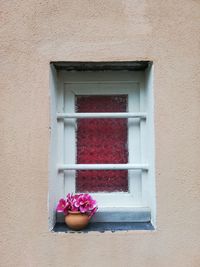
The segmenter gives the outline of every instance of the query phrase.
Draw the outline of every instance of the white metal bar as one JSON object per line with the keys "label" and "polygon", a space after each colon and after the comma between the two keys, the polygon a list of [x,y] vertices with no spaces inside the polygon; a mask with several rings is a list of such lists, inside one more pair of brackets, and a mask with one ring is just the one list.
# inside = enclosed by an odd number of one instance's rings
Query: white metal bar
{"label": "white metal bar", "polygon": [[57,117],[58,119],[71,118],[135,118],[146,119],[147,115],[146,113],[140,113],[142,112],[134,113],[126,113],[128,112],[120,113],[110,113],[106,112],[108,113],[57,113]]}
{"label": "white metal bar", "polygon": [[148,170],[148,165],[146,164],[62,164],[58,166],[58,170],[60,171],[69,170]]}

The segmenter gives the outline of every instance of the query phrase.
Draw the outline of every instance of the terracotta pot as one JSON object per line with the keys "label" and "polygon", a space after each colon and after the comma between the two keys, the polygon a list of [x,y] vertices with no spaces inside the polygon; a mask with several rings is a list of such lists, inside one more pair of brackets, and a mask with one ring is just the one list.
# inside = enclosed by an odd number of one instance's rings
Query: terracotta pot
{"label": "terracotta pot", "polygon": [[69,211],[68,215],[65,216],[65,222],[68,226],[70,228],[74,230],[80,230],[84,228],[88,225],[90,219],[88,215],[86,214],[84,214],[80,212],[75,212]]}

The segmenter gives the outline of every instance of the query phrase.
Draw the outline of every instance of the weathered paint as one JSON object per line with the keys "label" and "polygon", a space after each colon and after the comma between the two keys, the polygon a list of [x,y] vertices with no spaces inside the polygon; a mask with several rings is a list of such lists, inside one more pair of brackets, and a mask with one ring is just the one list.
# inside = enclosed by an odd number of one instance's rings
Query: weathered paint
{"label": "weathered paint", "polygon": [[[78,1],[50,0],[39,1],[33,0],[17,0],[11,1],[1,0],[2,15],[1,24],[1,84],[0,111],[1,117],[0,148],[0,193],[1,221],[0,266],[31,266],[35,267],[58,266],[77,266],[161,267],[200,267],[200,236],[199,232],[200,210],[200,166],[199,162],[200,148],[200,101],[199,48],[200,2],[196,0],[165,1],[125,0]],[[50,136],[49,61],[119,61],[150,60],[154,61],[155,122],[156,152],[157,231],[110,232],[102,233],[91,232],[86,234],[57,234],[48,231],[48,212],[47,205],[48,183],[48,156]]]}

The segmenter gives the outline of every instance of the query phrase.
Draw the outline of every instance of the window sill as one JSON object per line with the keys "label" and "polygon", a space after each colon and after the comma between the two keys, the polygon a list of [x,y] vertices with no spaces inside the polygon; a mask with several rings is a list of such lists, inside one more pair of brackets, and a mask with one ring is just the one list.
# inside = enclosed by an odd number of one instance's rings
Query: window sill
{"label": "window sill", "polygon": [[91,223],[84,229],[80,231],[76,231],[69,229],[65,223],[56,223],[52,231],[55,232],[73,233],[77,232],[78,233],[97,232],[101,232],[101,233],[109,231],[113,232],[122,231],[142,230],[145,230],[150,231],[155,230],[151,222],[95,222]]}

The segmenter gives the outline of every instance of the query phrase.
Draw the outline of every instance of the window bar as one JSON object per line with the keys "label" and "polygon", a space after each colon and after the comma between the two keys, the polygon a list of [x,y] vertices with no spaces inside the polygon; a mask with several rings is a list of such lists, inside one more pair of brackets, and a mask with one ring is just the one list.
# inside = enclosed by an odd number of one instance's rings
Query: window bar
{"label": "window bar", "polygon": [[105,113],[57,113],[57,119],[63,119],[68,118],[66,119],[75,118],[110,118],[135,118],[146,119],[148,114],[139,112],[137,113],[130,113],[126,112],[116,113],[118,112],[112,113],[107,112]]}
{"label": "window bar", "polygon": [[148,171],[148,164],[62,164],[58,166],[58,170],[60,171],[69,170],[139,170]]}

